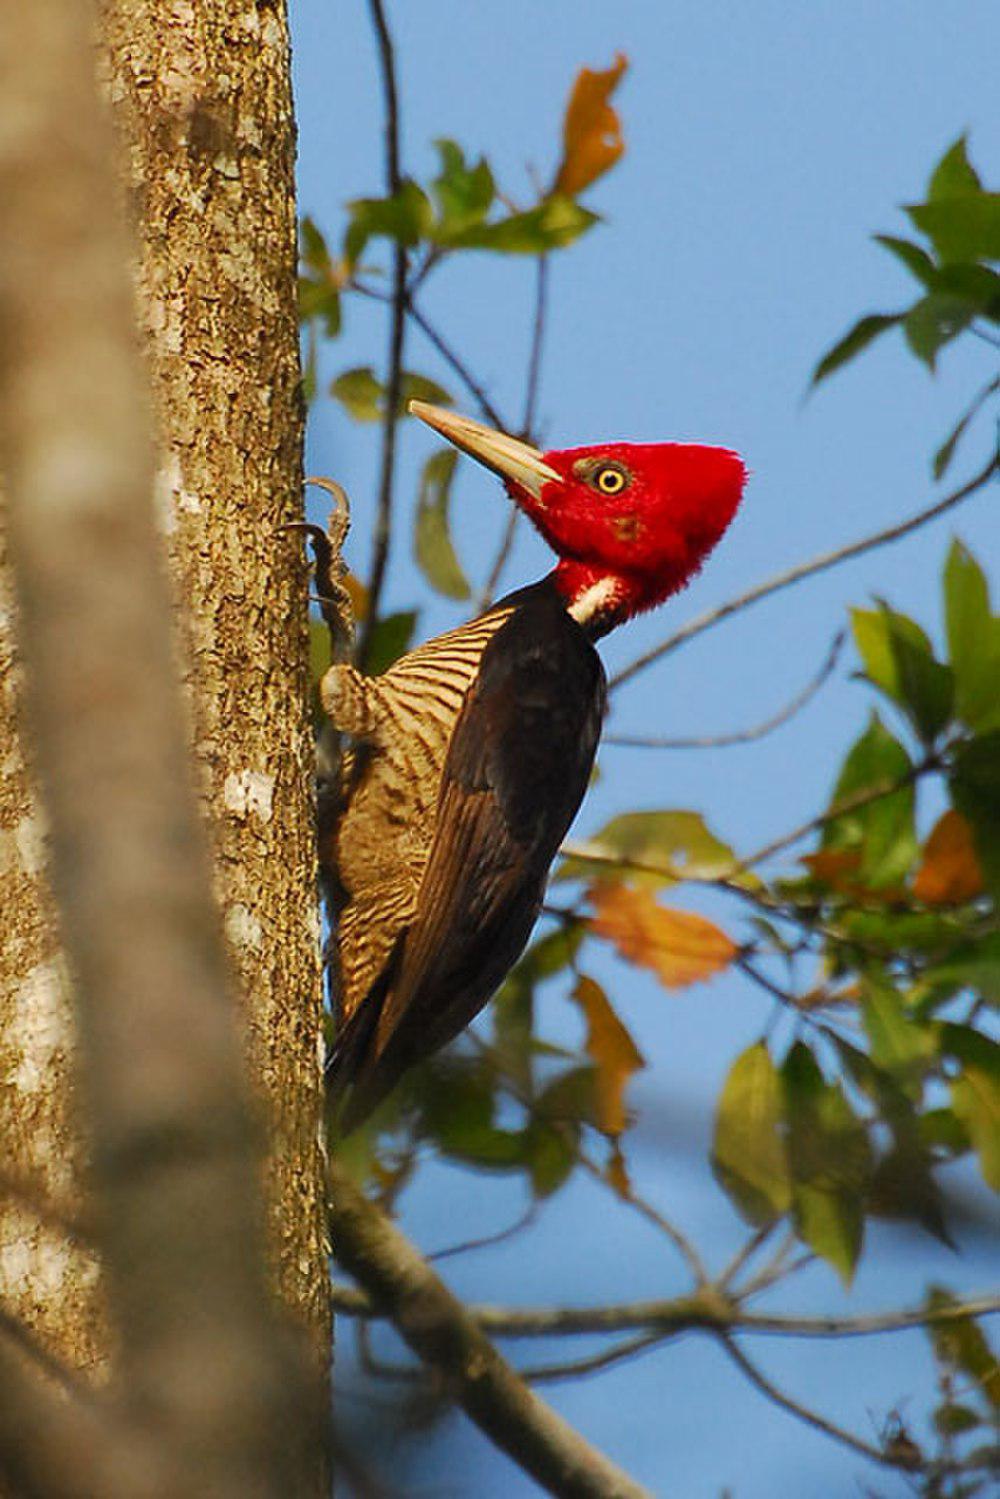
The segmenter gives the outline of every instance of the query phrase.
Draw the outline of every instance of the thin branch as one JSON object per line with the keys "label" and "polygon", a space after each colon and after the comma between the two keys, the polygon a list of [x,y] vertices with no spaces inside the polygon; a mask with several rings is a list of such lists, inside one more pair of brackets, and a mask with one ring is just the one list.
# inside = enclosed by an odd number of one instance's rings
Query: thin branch
{"label": "thin branch", "polygon": [[[1000,1315],[1000,1294],[984,1295],[937,1307],[924,1306],[849,1316],[794,1316],[743,1311],[737,1299],[723,1294],[717,1285],[709,1285],[689,1296],[588,1307],[556,1307],[516,1308],[479,1303],[464,1308],[477,1325],[492,1336],[518,1337],[587,1336],[634,1331],[669,1333],[695,1330],[823,1339],[872,1336]],[[366,1319],[381,1318],[390,1313],[369,1294],[338,1282],[333,1285],[333,1306],[339,1314]]]}
{"label": "thin branch", "polygon": [[[706,1287],[709,1282],[707,1267],[690,1239],[669,1219],[630,1186],[623,1188],[615,1186],[612,1190],[634,1210],[655,1226],[667,1237],[686,1263],[692,1276],[699,1287]],[[595,1179],[608,1187],[607,1178],[602,1168],[582,1151],[579,1156],[579,1164]]]}
{"label": "thin branch", "polygon": [[[538,256],[531,342],[526,380],[525,399],[520,434],[523,441],[533,441],[547,316],[548,258],[545,254]],[[476,613],[483,612],[493,600],[513,547],[521,512],[513,505],[509,512],[500,544],[486,580],[476,600]]]}
{"label": "thin branch", "polygon": [[793,567],[757,585],[741,595],[700,615],[625,667],[610,680],[610,689],[619,687],[650,665],[731,616],[790,586],[868,552],[897,541],[957,506],[984,486],[1000,469],[1000,451],[997,451],[979,473],[958,489],[931,505],[917,512],[904,521]]}
{"label": "thin branch", "polygon": [[776,1220],[759,1228],[747,1237],[744,1243],[721,1272],[718,1283],[721,1288],[728,1289],[736,1277],[769,1238],[776,1226]]}
{"label": "thin branch", "polygon": [[523,1213],[513,1222],[502,1229],[493,1233],[467,1239],[438,1250],[426,1253],[425,1258],[430,1262],[435,1262],[485,1248],[493,1247],[509,1240],[530,1226],[536,1219],[539,1199],[532,1199]]}
{"label": "thin branch", "polygon": [[517,1376],[459,1302],[388,1218],[369,1202],[335,1161],[330,1163],[330,1235],[338,1261],[363,1285],[376,1306],[390,1318],[407,1345],[442,1376],[449,1392],[481,1430],[550,1493],[594,1498],[649,1499],[648,1493],[582,1438]]}
{"label": "thin branch", "polygon": [[412,299],[407,299],[406,309],[413,322],[418,326],[435,349],[458,376],[476,402],[484,419],[499,431],[510,431],[508,426],[480,383],[464,361],[428,319],[423,312]]}
{"label": "thin branch", "polygon": [[726,1353],[747,1378],[767,1399],[804,1423],[813,1427],[841,1444],[882,1465],[897,1468],[912,1469],[923,1466],[922,1458],[916,1461],[893,1455],[859,1437],[784,1393],[756,1366],[730,1338],[724,1337],[719,1340]]}
{"label": "thin branch", "polygon": [[521,1377],[532,1383],[558,1382],[590,1375],[630,1360],[663,1344],[670,1335],[659,1332],[641,1334],[624,1341],[601,1353],[582,1359],[519,1368],[518,1372]]}
{"label": "thin branch", "polygon": [[819,670],[803,689],[776,713],[748,729],[715,735],[680,737],[604,735],[602,743],[619,747],[671,749],[717,748],[746,744],[763,738],[786,724],[804,709],[825,684],[834,671],[846,637],[844,631],[838,631]]}
{"label": "thin branch", "polygon": [[938,755],[932,753],[911,766],[906,773],[891,780],[883,780],[841,799],[824,812],[809,819],[786,834],[772,840],[734,866],[731,875],[744,873],[798,842],[812,832],[822,829],[841,818],[906,789],[924,775],[942,768],[942,762]]}
{"label": "thin branch", "polygon": [[[368,583],[368,606],[358,642],[357,657],[362,668],[367,662],[378,619],[391,539],[396,441],[402,390],[402,362],[405,331],[407,252],[399,241],[393,243],[389,344],[378,500],[373,541],[373,554]],[[401,188],[400,157],[400,121],[393,46],[381,0],[368,0],[371,19],[376,32],[385,108],[385,176],[389,196],[395,196]]]}
{"label": "thin branch", "polygon": [[547,319],[548,301],[548,280],[549,264],[547,255],[543,254],[538,257],[532,335],[526,382],[525,401],[520,436],[526,441],[531,441],[535,426],[541,374],[541,365]]}

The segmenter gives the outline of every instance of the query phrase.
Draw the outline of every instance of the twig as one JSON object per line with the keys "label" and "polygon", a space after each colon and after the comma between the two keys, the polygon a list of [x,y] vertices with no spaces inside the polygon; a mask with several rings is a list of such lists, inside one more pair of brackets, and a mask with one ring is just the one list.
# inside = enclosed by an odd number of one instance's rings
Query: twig
{"label": "twig", "polygon": [[[358,642],[357,657],[362,667],[367,663],[374,631],[377,625],[391,537],[396,439],[402,388],[402,360],[405,331],[407,252],[399,241],[393,243],[389,344],[378,502],[374,531],[372,562],[368,582],[368,606]],[[385,107],[385,174],[389,196],[396,196],[401,186],[399,151],[400,124],[393,46],[381,0],[369,0],[369,8],[377,39]]]}
{"label": "twig", "polygon": [[406,309],[410,317],[445,361],[459,377],[477,403],[484,419],[499,431],[510,430],[497,409],[469,368],[453,348],[429,321],[423,312],[412,299],[407,299]]}
{"label": "twig", "polygon": [[772,1221],[753,1232],[748,1237],[720,1274],[718,1281],[720,1287],[727,1289],[739,1273],[763,1245],[774,1230],[776,1222]]}
{"label": "twig", "polygon": [[531,441],[535,425],[541,373],[541,364],[547,318],[548,296],[548,258],[546,254],[538,256],[532,335],[526,382],[525,403],[520,436],[526,441]]}
{"label": "twig", "polygon": [[[520,435],[524,441],[533,441],[547,313],[548,257],[544,254],[538,257],[532,335],[527,374],[525,398]],[[484,611],[492,602],[513,547],[521,511],[513,506],[508,515],[501,542],[486,580],[476,602],[476,613]]]}
{"label": "twig", "polygon": [[678,737],[603,735],[603,744],[619,747],[681,749],[730,747],[759,740],[787,723],[801,711],[821,689],[834,671],[846,637],[844,631],[838,631],[819,670],[806,686],[776,713],[751,728],[717,735]]}
{"label": "twig", "polygon": [[523,1367],[518,1370],[520,1376],[531,1383],[558,1382],[599,1372],[623,1362],[630,1360],[663,1344],[670,1335],[659,1332],[642,1334],[624,1341],[601,1353],[583,1359]]}
{"label": "twig", "polygon": [[744,873],[798,842],[810,833],[821,829],[843,817],[906,789],[924,775],[943,767],[939,756],[932,753],[911,766],[906,773],[892,780],[884,780],[841,799],[826,811],[804,822],[789,832],[769,842],[735,865],[730,876]]}
{"label": "twig", "polygon": [[791,568],[695,618],[672,635],[625,667],[610,680],[609,686],[613,689],[622,685],[648,666],[728,618],[777,592],[863,554],[898,540],[954,508],[981,488],[1000,470],[1000,452],[996,452],[979,473],[958,489],[899,523]]}
{"label": "twig", "polygon": [[531,1225],[537,1215],[538,1207],[538,1200],[534,1198],[513,1223],[494,1233],[468,1239],[436,1251],[428,1252],[424,1257],[430,1262],[436,1262],[480,1249],[492,1247],[507,1241]]}
{"label": "twig", "polygon": [[[614,1187],[615,1194],[656,1227],[667,1237],[685,1261],[692,1276],[699,1287],[707,1286],[710,1279],[705,1265],[693,1243],[664,1215],[629,1185],[623,1189],[618,1186]],[[600,1166],[581,1151],[578,1163],[594,1178],[604,1185],[609,1186],[605,1173]]]}
{"label": "twig", "polygon": [[[722,1294],[717,1285],[710,1285],[691,1295],[664,1299],[589,1306],[517,1308],[480,1303],[467,1305],[465,1310],[478,1326],[493,1336],[518,1337],[585,1336],[644,1330],[666,1333],[689,1330],[738,1331],[749,1334],[823,1339],[873,1336],[1000,1315],[1000,1294],[970,1297],[963,1302],[933,1307],[925,1306],[849,1316],[802,1316],[759,1313],[743,1310],[736,1299]],[[375,1320],[391,1314],[388,1307],[372,1299],[372,1295],[341,1283],[333,1283],[333,1307],[339,1314]]]}
{"label": "twig", "polygon": [[339,1262],[362,1283],[375,1305],[391,1318],[399,1334],[415,1353],[441,1374],[449,1392],[484,1433],[548,1491],[560,1495],[592,1496],[596,1499],[649,1499],[648,1492],[596,1450],[533,1393],[492,1345],[461,1304],[386,1216],[370,1203],[335,1162],[330,1163],[330,1235]]}
{"label": "twig", "polygon": [[914,1460],[893,1455],[859,1437],[784,1393],[747,1357],[731,1338],[723,1337],[720,1342],[726,1353],[746,1377],[766,1398],[803,1422],[822,1432],[836,1441],[880,1464],[896,1468],[912,1469],[923,1466],[923,1459]]}

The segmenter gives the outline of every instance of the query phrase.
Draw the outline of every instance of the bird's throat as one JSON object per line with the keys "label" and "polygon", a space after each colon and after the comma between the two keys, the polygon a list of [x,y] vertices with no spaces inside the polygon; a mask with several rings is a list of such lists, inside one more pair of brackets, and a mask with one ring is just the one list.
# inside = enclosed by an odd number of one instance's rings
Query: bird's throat
{"label": "bird's throat", "polygon": [[600,638],[632,615],[635,607],[632,599],[633,585],[623,576],[568,559],[562,559],[551,577],[569,613],[592,638]]}

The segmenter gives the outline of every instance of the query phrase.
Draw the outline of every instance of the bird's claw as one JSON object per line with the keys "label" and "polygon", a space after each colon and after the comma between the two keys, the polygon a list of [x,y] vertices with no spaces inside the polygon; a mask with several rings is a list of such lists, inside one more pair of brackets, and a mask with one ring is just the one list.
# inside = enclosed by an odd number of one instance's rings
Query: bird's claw
{"label": "bird's claw", "polygon": [[313,573],[317,598],[324,621],[329,631],[335,659],[352,646],[354,635],[353,611],[351,597],[343,581],[347,569],[341,558],[341,548],[350,526],[350,504],[345,491],[336,481],[324,478],[307,478],[304,483],[324,489],[334,500],[326,530],[316,524],[303,521],[286,522],[275,528],[275,535],[297,532],[305,536],[313,553]]}

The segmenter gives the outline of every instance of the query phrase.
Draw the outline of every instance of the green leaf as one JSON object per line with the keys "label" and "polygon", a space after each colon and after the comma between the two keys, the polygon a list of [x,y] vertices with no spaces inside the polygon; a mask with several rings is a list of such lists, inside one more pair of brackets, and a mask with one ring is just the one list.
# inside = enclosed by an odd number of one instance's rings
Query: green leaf
{"label": "green leaf", "polygon": [[942,1053],[954,1057],[962,1063],[961,1071],[951,1084],[952,1107],[965,1128],[978,1155],[984,1182],[1000,1193],[1000,1045],[970,1026],[942,1025]]}
{"label": "green leaf", "polygon": [[945,624],[950,662],[955,680],[956,711],[964,722],[974,730],[1000,726],[1000,619],[992,614],[987,578],[972,553],[956,538],[951,543],[945,565],[943,579]]}
{"label": "green leaf", "polygon": [[780,1070],[788,1132],[788,1151],[793,1181],[793,1210],[796,1229],[803,1241],[835,1268],[846,1286],[851,1281],[863,1240],[865,1194],[871,1177],[872,1159],[866,1126],[852,1112],[839,1085],[826,1082],[811,1052],[801,1041],[793,1046]]}
{"label": "green leaf", "polygon": [[967,263],[948,264],[937,270],[934,279],[934,291],[954,297],[968,305],[969,309],[979,315],[996,320],[1000,319],[1000,274],[982,264]]}
{"label": "green leaf", "polygon": [[711,1163],[715,1176],[741,1215],[752,1224],[766,1225],[785,1213],[791,1204],[791,1183],[785,1145],[782,1135],[782,1092],[779,1076],[763,1040],[745,1050],[732,1065],[717,1105]]}
{"label": "green leaf", "polygon": [[425,463],[420,481],[415,522],[414,545],[415,560],[429,582],[440,593],[455,600],[469,598],[471,590],[459,563],[449,534],[448,517],[451,486],[457,460],[457,452],[452,449],[438,451]]}
{"label": "green leaf", "polygon": [[338,400],[356,421],[378,421],[382,413],[381,405],[384,393],[384,388],[371,367],[367,366],[347,370],[332,381],[328,392]]}
{"label": "green leaf", "polygon": [[[947,1366],[968,1375],[979,1387],[994,1410],[1000,1410],[1000,1365],[981,1328],[970,1316],[953,1320],[928,1324],[927,1331],[938,1359]],[[951,1291],[939,1286],[929,1288],[927,1299],[928,1309],[934,1311],[957,1305]]]}
{"label": "green leaf", "polygon": [[908,207],[906,211],[914,225],[929,237],[942,261],[948,263],[1000,260],[1000,193],[971,192],[953,193],[947,197]]}
{"label": "green leaf", "polygon": [[548,198],[534,208],[490,223],[473,224],[461,231],[446,233],[442,242],[449,248],[483,249],[506,254],[541,254],[568,246],[598,222],[598,216],[569,199],[557,195]]}
{"label": "green leaf", "polygon": [[986,880],[995,895],[1000,895],[1000,730],[992,730],[959,746],[953,758],[950,786],[954,806],[966,817],[971,825],[976,852]]}
{"label": "green leaf", "polygon": [[925,743],[932,743],[949,720],[954,691],[951,671],[935,659],[928,637],[915,621],[882,605],[875,611],[851,610],[853,634],[868,679],[904,710]]}
{"label": "green leaf", "polygon": [[660,865],[675,870],[674,875],[615,868],[567,858],[560,865],[555,876],[557,880],[584,879],[591,883],[616,883],[626,880],[629,884],[651,888],[665,888],[689,878],[714,878],[731,870],[735,862],[734,852],[710,831],[701,814],[685,809],[625,813],[614,818],[589,840],[592,846],[613,858]]}
{"label": "green leaf", "polygon": [[348,266],[355,267],[370,238],[385,237],[406,247],[412,247],[428,235],[434,220],[433,208],[427,196],[415,182],[407,177],[395,195],[383,198],[365,198],[349,202],[350,223],[345,236],[344,253]]}
{"label": "green leaf", "polygon": [[399,416],[409,416],[408,404],[411,399],[415,399],[436,404],[449,406],[453,404],[453,398],[445,388],[430,378],[411,371],[403,371],[401,378],[400,401],[398,411]]}
{"label": "green leaf", "polygon": [[947,1437],[962,1435],[983,1425],[981,1416],[970,1407],[949,1401],[937,1407],[934,1412],[934,1423],[938,1432]]}
{"label": "green leaf", "polygon": [[965,298],[944,292],[932,292],[916,303],[907,313],[904,320],[904,332],[909,348],[933,371],[938,352],[968,326],[976,310]]}
{"label": "green leaf", "polygon": [[1000,931],[983,935],[978,934],[966,943],[953,946],[943,961],[925,970],[922,976],[922,984],[930,995],[943,990],[946,996],[961,990],[969,990],[993,1005],[1000,1005]]}
{"label": "green leaf", "polygon": [[[577,1150],[579,1139],[579,1127],[570,1122],[551,1123],[543,1117],[533,1119],[526,1131],[526,1159],[533,1193],[538,1198],[549,1198],[566,1182],[577,1162]],[[537,1105],[543,1112],[550,1106],[554,1118],[562,1108],[551,1096],[552,1090],[548,1089],[539,1098]],[[557,1088],[560,1079],[552,1086]]]}
{"label": "green leaf", "polygon": [[872,1059],[896,1078],[904,1088],[919,1082],[936,1053],[936,1039],[933,1032],[916,1021],[906,1009],[901,996],[891,984],[871,974],[864,978],[860,1003],[862,1017],[871,1048]]}
{"label": "green leaf", "polygon": [[482,157],[474,167],[466,163],[462,150],[453,140],[440,139],[435,142],[441,161],[441,171],[431,186],[439,208],[439,219],[434,232],[438,243],[445,243],[451,236],[483,221],[496,195],[493,175],[486,161]]}
{"label": "green leaf", "polygon": [[933,260],[923,248],[913,242],[892,236],[878,234],[873,238],[891,252],[925,287],[929,287],[932,283],[937,269]]}
{"label": "green leaf", "polygon": [[315,318],[323,323],[323,329],[326,336],[332,338],[339,334],[341,327],[341,301],[340,294],[336,287],[330,284],[301,277],[298,282],[299,310],[299,318],[302,323]]}
{"label": "green leaf", "polygon": [[370,639],[366,669],[370,675],[378,675],[387,670],[409,649],[417,622],[417,612],[412,610],[394,613],[380,618],[373,629]]}
{"label": "green leaf", "polygon": [[905,316],[905,312],[890,314],[871,314],[863,317],[819,361],[813,373],[811,383],[813,387],[859,354],[884,332],[901,322]]}
{"label": "green leaf", "polygon": [[[865,884],[876,887],[897,883],[910,870],[918,851],[914,820],[914,791],[912,783],[837,817],[823,829],[823,849],[857,849],[861,856],[859,874]],[[831,808],[865,791],[899,782],[912,773],[912,762],[900,742],[887,730],[876,712],[872,714],[867,728],[848,753],[831,798]]]}
{"label": "green leaf", "polygon": [[933,1175],[934,1160],[922,1133],[922,1123],[912,1103],[894,1078],[862,1051],[839,1036],[831,1037],[849,1078],[877,1106],[879,1119],[891,1133],[891,1147],[875,1167],[868,1203],[869,1212],[882,1216],[915,1220],[938,1239],[954,1248],[944,1220],[940,1193]]}
{"label": "green leaf", "polygon": [[981,180],[969,161],[967,153],[967,136],[964,132],[946,151],[934,169],[928,185],[928,199],[932,201],[971,191],[976,192],[981,191]]}
{"label": "green leaf", "polygon": [[1000,389],[1000,375],[987,384],[977,395],[935,455],[933,469],[935,479],[940,480],[950,465],[957,446],[971,423],[987,400]]}

